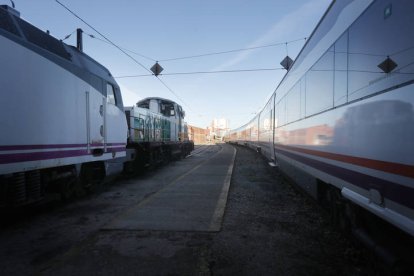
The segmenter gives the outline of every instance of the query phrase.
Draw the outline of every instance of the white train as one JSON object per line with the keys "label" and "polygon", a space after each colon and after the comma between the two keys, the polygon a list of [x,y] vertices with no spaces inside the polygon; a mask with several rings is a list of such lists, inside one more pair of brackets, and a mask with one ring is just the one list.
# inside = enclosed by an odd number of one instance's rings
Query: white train
{"label": "white train", "polygon": [[[414,233],[414,19],[414,2],[406,0],[344,0],[332,2],[293,64],[261,112],[247,124],[229,133],[227,141],[247,145],[258,150],[276,165],[302,188],[329,208],[333,213],[345,218],[341,223],[364,223],[365,217],[356,219],[362,213],[351,211],[357,206],[380,218],[413,237]],[[374,232],[379,229],[370,229]]]}
{"label": "white train", "polygon": [[0,64],[1,68],[0,81],[1,90],[0,113],[0,205],[17,205],[37,201],[43,197],[46,186],[54,186],[66,196],[70,196],[81,178],[86,188],[92,186],[95,180],[120,172],[123,168],[122,159],[126,156],[127,128],[122,100],[119,87],[107,69],[85,54],[79,49],[65,44],[21,19],[17,11],[7,6],[0,6]]}

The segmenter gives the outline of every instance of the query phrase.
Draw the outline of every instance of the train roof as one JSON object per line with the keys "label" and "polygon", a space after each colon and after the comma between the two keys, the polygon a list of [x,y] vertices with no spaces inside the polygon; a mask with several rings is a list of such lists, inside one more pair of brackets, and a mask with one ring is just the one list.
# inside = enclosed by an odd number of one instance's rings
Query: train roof
{"label": "train roof", "polygon": [[159,97],[147,97],[137,102],[137,106],[140,103],[147,102],[145,101],[155,100],[165,102],[171,104],[175,104],[181,108],[181,105],[180,105],[174,101],[167,99]]}
{"label": "train roof", "polygon": [[139,107],[149,108],[149,102],[152,100],[154,100],[160,103],[167,104],[175,106],[177,106],[177,110],[182,117],[184,118],[185,116],[185,112],[179,104],[171,100],[159,97],[147,97],[141,100],[136,103],[136,106]]}
{"label": "train roof", "polygon": [[147,97],[137,102],[142,102],[150,100],[155,100],[167,102],[171,103],[175,103],[175,104],[177,103],[171,100],[159,97]]}
{"label": "train roof", "polygon": [[37,53],[45,58],[69,71],[90,84],[98,90],[103,91],[102,83],[91,75],[92,74],[115,85],[116,83],[109,71],[109,70],[86,54],[80,51],[74,47],[66,44],[60,40],[34,26],[20,17],[20,13],[14,9],[6,5],[0,5],[0,34],[20,45],[29,49]]}

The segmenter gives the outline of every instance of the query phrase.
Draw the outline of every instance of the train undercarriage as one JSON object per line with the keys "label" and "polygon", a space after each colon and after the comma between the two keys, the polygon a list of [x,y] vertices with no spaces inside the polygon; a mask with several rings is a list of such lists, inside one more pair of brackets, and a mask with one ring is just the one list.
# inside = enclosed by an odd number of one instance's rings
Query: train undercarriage
{"label": "train undercarriage", "polygon": [[189,141],[181,143],[171,142],[172,143],[164,142],[150,142],[134,143],[128,144],[127,149],[128,154],[130,161],[124,162],[124,173],[131,174],[140,173],[147,168],[156,167],[162,164],[168,163],[171,160],[177,160],[185,157],[189,155],[194,148],[194,144]]}
{"label": "train undercarriage", "polygon": [[50,196],[53,198],[59,197],[63,200],[68,200],[74,197],[80,197],[91,192],[108,178],[106,175],[105,163],[100,161],[75,165],[63,166],[9,174],[0,177],[0,209],[6,210],[39,203],[45,201]]}

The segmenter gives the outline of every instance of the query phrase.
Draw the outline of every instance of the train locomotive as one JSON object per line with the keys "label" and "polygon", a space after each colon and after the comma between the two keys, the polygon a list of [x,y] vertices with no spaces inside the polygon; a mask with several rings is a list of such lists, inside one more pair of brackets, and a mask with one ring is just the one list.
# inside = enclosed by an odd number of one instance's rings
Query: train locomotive
{"label": "train locomotive", "polygon": [[119,161],[126,156],[127,128],[119,86],[108,70],[78,49],[65,44],[20,18],[19,12],[7,6],[0,6],[0,63],[2,67],[0,82],[2,89],[2,98],[0,102],[0,127],[1,131],[0,142],[0,205],[21,205],[40,200],[44,195],[46,186],[55,186],[62,190],[62,194],[69,197],[77,184],[78,177],[85,179],[85,187],[93,186],[93,179],[100,179],[107,175],[119,173],[123,168],[123,164]]}
{"label": "train locomotive", "polygon": [[25,205],[43,200],[49,191],[57,192],[64,198],[69,198],[79,191],[93,190],[95,186],[127,169],[135,168],[157,161],[161,157],[189,154],[194,145],[188,140],[182,107],[173,102],[163,99],[147,99],[140,102],[140,106],[128,108],[126,114],[119,86],[109,71],[82,51],[82,43],[78,40],[77,47],[70,46],[57,39],[20,18],[20,13],[13,8],[2,4],[0,8],[0,62],[2,69],[0,76],[1,95],[0,106],[0,208],[5,208]]}
{"label": "train locomotive", "polygon": [[194,148],[193,142],[189,140],[188,133],[188,127],[184,120],[185,113],[181,106],[171,100],[155,97],[150,97],[139,101],[135,106],[129,107],[125,107],[125,112],[128,124],[129,134],[127,148],[128,161],[125,165],[125,172],[137,172],[141,169],[151,166],[155,166],[166,161],[183,157],[189,154]]}
{"label": "train locomotive", "polygon": [[[414,50],[414,22],[411,17],[414,12],[414,1],[371,0],[361,1],[333,1],[264,108],[248,123],[230,132],[225,139],[229,142],[246,145],[258,151],[301,188],[324,205],[345,229],[352,226],[358,232],[364,225],[364,232],[374,236],[383,226],[371,229],[369,220],[377,220],[385,227],[412,238],[414,234]],[[389,240],[389,236],[381,234],[381,240]]]}

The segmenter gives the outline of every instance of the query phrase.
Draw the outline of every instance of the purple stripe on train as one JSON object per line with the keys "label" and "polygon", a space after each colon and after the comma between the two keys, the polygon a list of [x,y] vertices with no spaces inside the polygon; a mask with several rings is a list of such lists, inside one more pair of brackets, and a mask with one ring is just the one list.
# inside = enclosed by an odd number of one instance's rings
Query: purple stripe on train
{"label": "purple stripe on train", "polygon": [[88,155],[88,150],[63,150],[61,151],[50,151],[38,152],[24,153],[4,154],[0,154],[0,164],[14,163],[21,162],[34,161],[51,159],[60,158],[75,157],[79,156]]}
{"label": "purple stripe on train", "polygon": [[22,150],[26,150],[45,149],[52,149],[67,148],[87,147],[87,144],[48,144],[46,145],[16,145],[0,146],[0,151]]}
{"label": "purple stripe on train", "polygon": [[375,189],[381,192],[383,196],[408,207],[414,209],[414,201],[412,200],[414,197],[414,188],[407,187],[384,179],[365,174],[330,164],[306,157],[274,147],[276,152],[315,168],[328,174],[333,175],[345,181],[367,190],[371,189]]}
{"label": "purple stripe on train", "polygon": [[[0,146],[0,151],[26,150],[47,149],[57,149],[72,148],[87,147],[87,144],[48,144],[44,145],[14,145]],[[106,143],[107,147],[120,146],[126,146],[126,143]],[[102,143],[93,143],[89,145],[92,147],[102,147],[105,145]]]}
{"label": "purple stripe on train", "polygon": [[[22,162],[35,161],[53,159],[59,158],[78,157],[82,156],[91,155],[85,148],[81,150],[73,150],[51,151],[24,153],[0,154],[0,164],[5,164]],[[107,150],[107,152],[125,152],[125,147],[115,147]]]}

